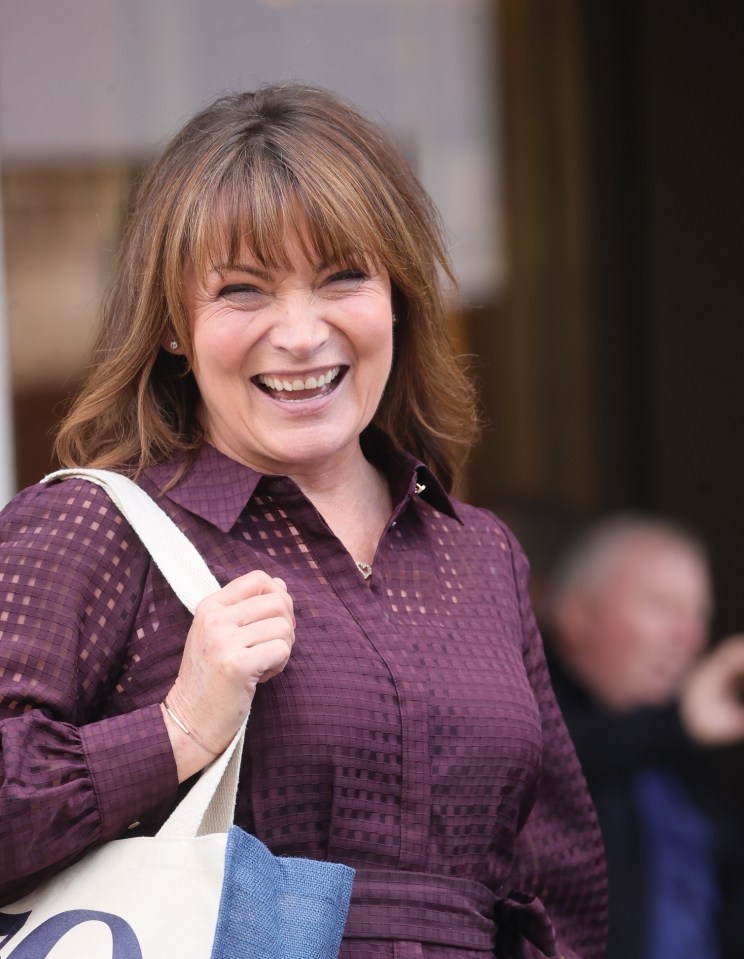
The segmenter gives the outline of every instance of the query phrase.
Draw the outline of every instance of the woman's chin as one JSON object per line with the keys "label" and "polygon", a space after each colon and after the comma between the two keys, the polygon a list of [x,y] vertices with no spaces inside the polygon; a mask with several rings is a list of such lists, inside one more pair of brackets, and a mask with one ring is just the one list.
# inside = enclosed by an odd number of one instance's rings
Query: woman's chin
{"label": "woman's chin", "polygon": [[329,435],[327,430],[306,428],[298,431],[291,431],[285,442],[277,442],[278,437],[273,437],[274,441],[260,450],[255,448],[245,449],[240,458],[259,472],[282,475],[305,474],[315,472],[325,472],[338,468],[349,459],[356,455],[362,455],[358,434]]}

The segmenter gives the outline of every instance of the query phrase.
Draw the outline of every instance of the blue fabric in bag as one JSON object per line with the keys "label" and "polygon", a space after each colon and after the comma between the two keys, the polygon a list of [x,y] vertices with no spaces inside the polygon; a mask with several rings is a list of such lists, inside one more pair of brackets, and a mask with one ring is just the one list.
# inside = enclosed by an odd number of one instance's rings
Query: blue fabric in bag
{"label": "blue fabric in bag", "polygon": [[299,858],[274,856],[258,839],[233,825],[228,836],[224,881],[211,959],[337,959],[350,902],[354,870],[344,865]]}

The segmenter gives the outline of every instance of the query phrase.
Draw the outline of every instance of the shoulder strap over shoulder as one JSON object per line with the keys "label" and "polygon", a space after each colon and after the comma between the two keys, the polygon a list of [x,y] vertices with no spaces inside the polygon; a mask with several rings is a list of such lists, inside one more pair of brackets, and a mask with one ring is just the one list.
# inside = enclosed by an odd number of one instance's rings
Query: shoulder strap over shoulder
{"label": "shoulder strap over shoulder", "polygon": [[130,524],[179,598],[192,613],[200,600],[218,590],[220,586],[196,548],[154,500],[132,480],[125,476],[108,470],[79,468],[60,470],[46,476],[43,482],[75,477],[85,479],[105,489],[110,497]]}

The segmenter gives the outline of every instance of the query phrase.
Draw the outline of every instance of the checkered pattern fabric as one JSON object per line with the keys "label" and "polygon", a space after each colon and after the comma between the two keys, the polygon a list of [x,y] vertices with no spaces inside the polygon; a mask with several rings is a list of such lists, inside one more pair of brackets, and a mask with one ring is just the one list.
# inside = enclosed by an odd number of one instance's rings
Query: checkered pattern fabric
{"label": "checkered pattern fabric", "polygon": [[[158,501],[199,549],[221,584],[255,567],[284,579],[294,599],[298,641],[284,673],[260,687],[253,705],[243,760],[236,821],[278,854],[342,862],[358,870],[341,959],[470,959],[493,955],[498,935],[500,955],[601,958],[604,938],[605,886],[601,840],[577,760],[555,703],[528,598],[526,561],[509,531],[490,513],[450,500],[426,468],[377,439],[369,453],[389,477],[395,508],[368,581],[303,493],[286,477],[260,476],[205,445],[184,478]],[[0,788],[0,898],[12,899],[98,842],[133,831],[155,831],[179,798],[173,758],[158,706],[175,678],[190,619],[106,494],[84,481],[68,480],[21,492],[0,517],[0,728],[3,779]],[[151,469],[141,484],[156,497],[174,471],[172,465]]]}

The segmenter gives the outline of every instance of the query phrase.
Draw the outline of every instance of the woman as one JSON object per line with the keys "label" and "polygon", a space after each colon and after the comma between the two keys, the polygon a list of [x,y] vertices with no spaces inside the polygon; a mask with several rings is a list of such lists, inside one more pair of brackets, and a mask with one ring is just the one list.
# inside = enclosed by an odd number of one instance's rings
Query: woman
{"label": "woman", "polygon": [[154,831],[177,801],[178,788],[225,747],[250,709],[236,820],[276,852],[345,862],[357,871],[342,957],[421,956],[430,959],[492,955],[601,956],[604,928],[604,868],[599,836],[580,770],[555,705],[528,600],[525,560],[510,534],[494,516],[456,501],[449,494],[474,431],[473,396],[447,335],[440,275],[451,276],[432,204],[397,151],[379,129],[327,92],[289,85],[221,99],[192,120],[172,141],[142,184],[104,316],[91,374],[59,433],[57,451],[63,463],[111,468],[133,474],[199,548],[223,587],[190,619],[104,493],[76,479],[23,491],[3,513],[0,588],[4,598],[0,708],[4,772],[0,811],[0,889],[7,902],[102,841],[136,830]]}

